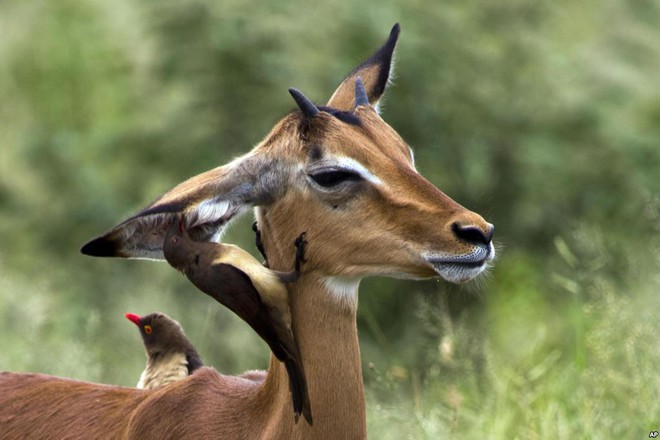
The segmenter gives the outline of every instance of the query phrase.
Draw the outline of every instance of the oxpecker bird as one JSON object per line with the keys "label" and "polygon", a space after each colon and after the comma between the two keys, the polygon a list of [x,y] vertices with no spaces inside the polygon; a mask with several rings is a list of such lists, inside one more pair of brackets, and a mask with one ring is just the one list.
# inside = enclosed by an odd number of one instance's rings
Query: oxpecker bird
{"label": "oxpecker bird", "polygon": [[300,353],[291,328],[291,313],[285,283],[297,281],[304,258],[305,244],[304,233],[295,241],[296,251],[295,270],[287,273],[274,271],[267,268],[248,252],[234,245],[210,242],[199,242],[191,240],[181,221],[174,220],[169,227],[163,247],[164,256],[171,266],[184,273],[196,287],[230,309],[251,326],[268,345],[277,359],[284,363],[288,374],[296,421],[301,413],[308,422],[312,424],[312,415]]}
{"label": "oxpecker bird", "polygon": [[153,313],[142,317],[131,313],[126,313],[125,317],[137,325],[140,331],[147,356],[147,362],[145,370],[141,374],[137,387],[143,389],[153,389],[182,379],[193,373],[197,369],[203,366],[202,360],[194,347],[187,338],[181,325],[176,321],[162,313]]}

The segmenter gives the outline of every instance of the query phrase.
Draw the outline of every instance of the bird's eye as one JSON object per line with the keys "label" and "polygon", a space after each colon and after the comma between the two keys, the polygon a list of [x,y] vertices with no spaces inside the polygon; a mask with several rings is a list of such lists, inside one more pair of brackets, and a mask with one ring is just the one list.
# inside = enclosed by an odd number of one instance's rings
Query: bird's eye
{"label": "bird's eye", "polygon": [[152,332],[152,327],[150,325],[146,325],[142,328],[144,328],[144,332],[147,334],[151,334]]}
{"label": "bird's eye", "polygon": [[323,187],[328,188],[335,186],[347,181],[357,181],[361,180],[361,176],[353,172],[342,170],[332,170],[330,171],[324,171],[312,174],[309,174],[309,177],[317,184]]}

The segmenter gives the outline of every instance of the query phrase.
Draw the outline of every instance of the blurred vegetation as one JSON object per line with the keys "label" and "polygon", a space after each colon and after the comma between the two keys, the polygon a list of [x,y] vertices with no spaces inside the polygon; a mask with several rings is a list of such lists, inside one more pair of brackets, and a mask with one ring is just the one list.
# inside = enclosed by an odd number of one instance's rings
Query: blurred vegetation
{"label": "blurred vegetation", "polygon": [[[323,103],[340,79],[384,40],[393,22],[402,22],[395,85],[387,95],[383,116],[414,147],[418,169],[446,193],[496,224],[500,256],[488,278],[474,286],[458,287],[437,281],[365,280],[361,290],[359,314],[370,431],[372,438],[641,438],[660,428],[658,310],[660,228],[660,4],[657,0],[463,1],[294,2],[135,0],[4,0],[0,4],[0,234],[0,369],[41,372],[107,383],[134,385],[145,363],[137,331],[121,314],[164,311],[181,322],[207,362],[230,374],[266,365],[268,350],[245,325],[192,288],[167,265],[87,258],[77,252],[81,244],[133,213],[178,182],[249,150],[293,104],[285,88],[294,86]],[[253,250],[248,218],[234,226],[225,239]]]}

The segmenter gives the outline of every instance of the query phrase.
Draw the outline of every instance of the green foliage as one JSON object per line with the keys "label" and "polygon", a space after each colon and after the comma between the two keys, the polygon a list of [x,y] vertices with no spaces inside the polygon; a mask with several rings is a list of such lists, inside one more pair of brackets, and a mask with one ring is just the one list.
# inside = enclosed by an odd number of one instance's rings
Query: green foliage
{"label": "green foliage", "polygon": [[[384,104],[384,118],[414,147],[418,170],[451,196],[496,224],[500,257],[490,275],[477,286],[457,287],[434,281],[365,280],[361,289],[359,321],[372,438],[616,438],[645,436],[660,424],[654,391],[660,389],[654,366],[658,365],[657,276],[660,223],[660,75],[660,7],[656,1],[434,1],[326,3],[186,0],[137,1],[63,0],[50,2],[7,0],[0,3],[0,140],[0,369],[32,371],[133,386],[144,364],[138,333],[121,315],[161,310],[180,320],[206,360],[226,373],[266,367],[267,347],[239,320],[193,289],[166,265],[86,258],[77,253],[81,244],[146,204],[178,182],[249,150],[293,104],[285,89],[294,85],[319,102],[325,101],[342,76],[383,40],[394,21],[402,24],[395,79]],[[248,218],[235,224],[226,239],[253,250]]]}
{"label": "green foliage", "polygon": [[[642,285],[632,298],[617,292],[603,275],[595,275],[595,281],[600,285],[598,301],[579,302],[572,299],[558,306],[531,289],[495,292],[489,300],[494,307],[481,311],[467,311],[444,330],[434,346],[427,346],[430,351],[435,350],[435,361],[422,370],[414,363],[408,369],[393,365],[384,374],[375,364],[364,372],[368,382],[368,422],[371,436],[384,439],[417,438],[490,438],[497,439],[526,438],[612,438],[647,437],[650,431],[657,430],[659,406],[655,394],[660,382],[654,371],[660,359],[657,336],[660,326],[655,313],[660,303],[656,293],[659,287],[658,280]],[[576,292],[565,292],[564,296],[584,292],[585,285],[575,283]],[[420,308],[427,309],[429,304],[420,303]]]}

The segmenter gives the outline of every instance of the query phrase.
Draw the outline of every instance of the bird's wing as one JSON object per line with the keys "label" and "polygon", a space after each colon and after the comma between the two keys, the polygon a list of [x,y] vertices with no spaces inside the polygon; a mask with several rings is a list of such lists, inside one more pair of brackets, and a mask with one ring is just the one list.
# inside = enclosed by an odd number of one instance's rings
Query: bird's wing
{"label": "bird's wing", "polygon": [[193,273],[187,274],[191,282],[198,288],[234,312],[249,324],[261,315],[267,315],[267,311],[257,291],[248,275],[239,269],[229,264],[217,263],[210,266],[197,268]]}
{"label": "bird's wing", "polygon": [[277,358],[283,361],[288,357],[297,357],[297,349],[291,332],[274,311],[263,302],[259,293],[249,276],[241,270],[229,264],[223,263],[216,263],[207,268],[200,268],[190,275],[190,280],[201,290],[231,310],[251,326],[257,333],[269,346]]}
{"label": "bird's wing", "polygon": [[229,264],[223,263],[216,263],[206,268],[200,268],[188,277],[201,290],[227,307],[248,323],[269,346],[276,357],[285,364],[288,374],[296,414],[302,414],[311,422],[311,412],[306,381],[298,348],[290,330],[274,310],[265,305],[250,278],[245,272]]}
{"label": "bird's wing", "polygon": [[186,358],[188,374],[191,374],[198,369],[204,366],[203,362],[201,358],[197,352],[192,350],[186,354]]}

